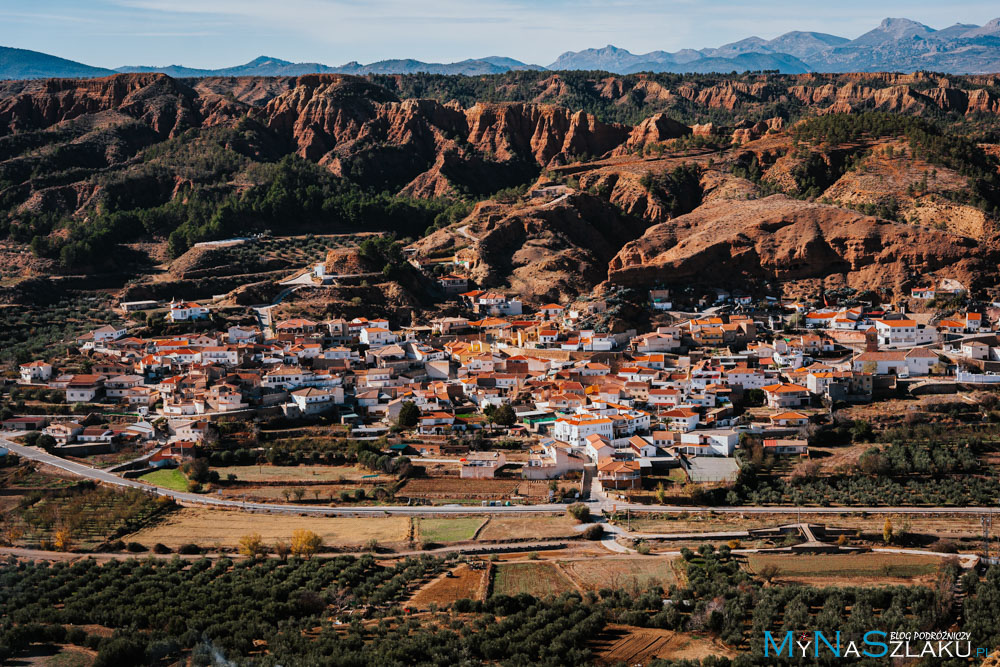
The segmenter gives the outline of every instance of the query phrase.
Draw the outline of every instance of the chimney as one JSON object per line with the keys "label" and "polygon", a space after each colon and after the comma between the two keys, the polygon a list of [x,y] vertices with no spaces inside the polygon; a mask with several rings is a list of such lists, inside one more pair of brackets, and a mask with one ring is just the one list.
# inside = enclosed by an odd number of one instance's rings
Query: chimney
{"label": "chimney", "polygon": [[878,351],[878,340],[876,328],[873,326],[865,331],[865,352],[873,352]]}

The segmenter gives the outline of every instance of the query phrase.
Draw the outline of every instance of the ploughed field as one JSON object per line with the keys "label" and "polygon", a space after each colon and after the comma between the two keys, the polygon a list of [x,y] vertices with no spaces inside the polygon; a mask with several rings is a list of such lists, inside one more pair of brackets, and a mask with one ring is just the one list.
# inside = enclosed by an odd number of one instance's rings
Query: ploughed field
{"label": "ploughed field", "polygon": [[480,561],[475,567],[464,563],[459,565],[450,571],[452,576],[443,574],[418,590],[409,601],[408,606],[419,609],[427,608],[430,604],[435,604],[441,607],[448,605],[459,599],[466,598],[476,600],[482,600],[485,596],[488,570],[484,562]]}
{"label": "ploughed field", "polygon": [[644,665],[657,658],[676,660],[686,659],[697,660],[710,656],[720,656],[735,657],[736,653],[717,640],[708,636],[697,635],[660,629],[610,625],[590,643],[599,664],[614,665]]}

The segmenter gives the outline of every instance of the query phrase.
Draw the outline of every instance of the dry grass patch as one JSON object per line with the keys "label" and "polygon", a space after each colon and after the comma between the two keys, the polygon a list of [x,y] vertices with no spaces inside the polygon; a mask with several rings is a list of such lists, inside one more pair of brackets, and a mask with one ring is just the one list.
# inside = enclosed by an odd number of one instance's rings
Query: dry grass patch
{"label": "dry grass patch", "polygon": [[89,649],[72,645],[46,644],[34,644],[15,658],[4,664],[19,667],[88,667],[94,664],[96,656],[96,652]]}
{"label": "dry grass patch", "polygon": [[771,554],[749,554],[746,561],[748,569],[758,573],[765,567],[778,568],[775,581],[822,586],[831,585],[917,585],[927,583],[935,574],[941,562],[941,558],[916,554],[876,553],[856,553],[852,554],[823,554],[801,555]]}
{"label": "dry grass patch", "polygon": [[[796,514],[714,514],[680,513],[651,515],[633,512],[630,524],[632,532],[657,534],[736,531],[778,526],[794,522]],[[906,532],[931,535],[953,539],[982,535],[979,517],[964,515],[889,515],[897,530],[907,523]],[[881,535],[885,514],[864,516],[860,513],[846,513],[835,515],[810,513],[804,509],[798,516],[805,522],[833,527],[854,528],[866,533]]]}
{"label": "dry grass patch", "polygon": [[568,537],[576,535],[574,528],[576,521],[565,515],[537,517],[533,516],[513,517],[493,517],[480,534],[479,539],[486,540],[532,539],[547,539]]}
{"label": "dry grass patch", "polygon": [[524,592],[537,597],[543,597],[547,595],[557,595],[564,592],[576,590],[571,581],[551,562],[517,562],[515,563],[500,563],[495,566],[493,581],[493,595],[503,595],[514,596]]}
{"label": "dry grass patch", "polygon": [[363,518],[337,517],[305,517],[293,515],[257,514],[236,511],[184,508],[172,514],[159,524],[143,529],[126,539],[149,546],[160,543],[173,548],[189,543],[209,546],[236,547],[242,535],[257,532],[268,545],[278,539],[288,540],[295,529],[311,530],[320,536],[327,547],[360,546],[373,539],[382,544],[407,542],[409,535],[409,519],[405,517]]}
{"label": "dry grass patch", "polygon": [[597,591],[603,588],[624,588],[636,590],[644,590],[654,586],[659,586],[666,590],[677,581],[671,566],[672,558],[631,558],[607,558],[565,561],[560,564],[584,589]]}

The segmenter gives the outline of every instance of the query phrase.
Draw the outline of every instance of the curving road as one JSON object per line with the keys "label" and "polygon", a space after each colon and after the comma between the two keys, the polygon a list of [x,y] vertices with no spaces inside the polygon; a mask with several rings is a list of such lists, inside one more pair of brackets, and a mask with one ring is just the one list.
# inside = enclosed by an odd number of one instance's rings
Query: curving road
{"label": "curving road", "polygon": [[[102,470],[70,461],[35,448],[27,447],[0,437],[0,445],[21,456],[84,478],[107,484],[139,489],[171,498],[181,503],[256,511],[334,516],[369,516],[445,514],[503,514],[564,512],[567,505],[559,503],[486,507],[465,505],[340,507],[244,502],[201,494],[182,492],[155,486],[136,480],[126,479]],[[592,511],[613,509],[652,512],[727,513],[736,514],[793,514],[805,512],[811,514],[871,513],[876,514],[962,514],[979,515],[992,512],[995,507],[885,507],[817,507],[727,506],[639,505],[606,501],[600,504],[592,503]]]}

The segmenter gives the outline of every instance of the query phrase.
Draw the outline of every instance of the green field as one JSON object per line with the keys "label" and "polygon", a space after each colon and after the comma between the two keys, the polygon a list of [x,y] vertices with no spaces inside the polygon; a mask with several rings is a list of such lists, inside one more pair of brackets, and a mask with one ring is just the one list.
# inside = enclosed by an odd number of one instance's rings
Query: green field
{"label": "green field", "polygon": [[941,558],[916,554],[891,553],[859,553],[855,554],[826,554],[804,555],[770,554],[750,554],[747,559],[748,568],[757,573],[767,566],[777,568],[777,577],[807,580],[847,579],[912,578],[929,575],[937,571]]}
{"label": "green field", "polygon": [[523,593],[528,593],[537,597],[542,597],[546,595],[558,595],[564,592],[576,590],[571,581],[551,563],[541,562],[528,562],[526,563],[502,563],[497,565],[494,572],[493,589],[493,595],[504,595],[513,596]]}
{"label": "green field", "polygon": [[442,543],[469,540],[473,539],[476,531],[486,519],[474,517],[467,518],[423,518],[417,519],[417,533],[419,540]]}
{"label": "green field", "polygon": [[138,478],[142,481],[158,486],[178,491],[187,491],[188,486],[188,481],[185,475],[178,469],[163,469],[151,472]]}

